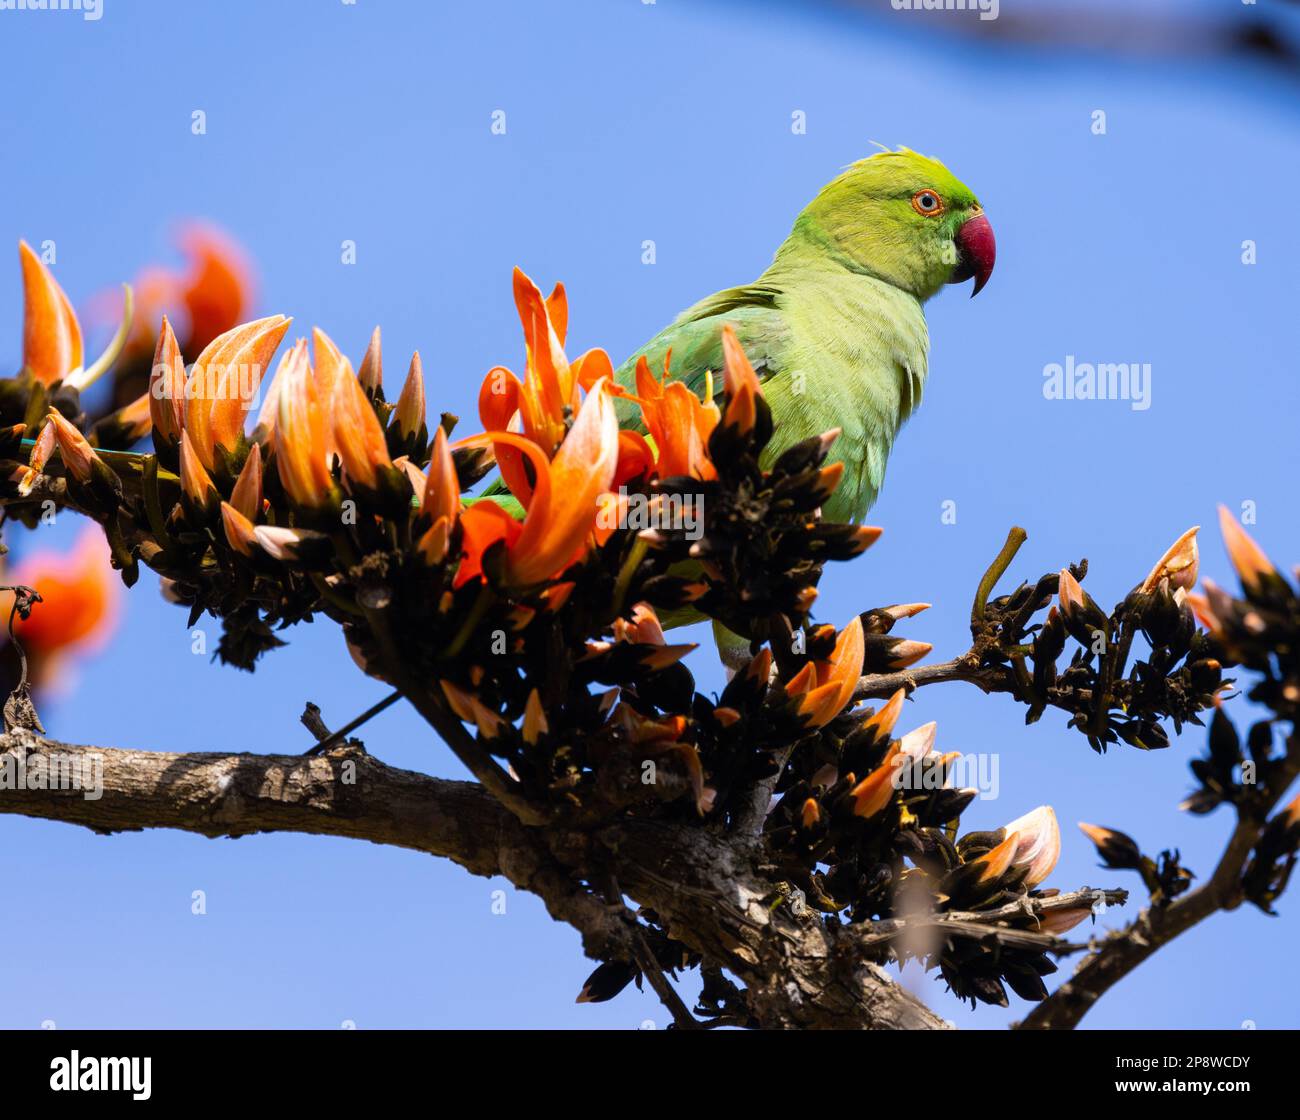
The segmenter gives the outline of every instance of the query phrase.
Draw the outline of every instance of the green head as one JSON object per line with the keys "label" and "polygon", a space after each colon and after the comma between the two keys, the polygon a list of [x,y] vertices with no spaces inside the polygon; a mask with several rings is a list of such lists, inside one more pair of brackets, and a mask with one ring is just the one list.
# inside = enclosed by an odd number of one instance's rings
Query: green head
{"label": "green head", "polygon": [[824,187],[799,216],[787,246],[791,251],[806,250],[809,243],[854,271],[873,275],[926,301],[945,284],[975,278],[975,293],[986,283],[994,265],[995,245],[991,227],[974,193],[939,162],[901,147],[898,151],[884,151],[857,162]]}

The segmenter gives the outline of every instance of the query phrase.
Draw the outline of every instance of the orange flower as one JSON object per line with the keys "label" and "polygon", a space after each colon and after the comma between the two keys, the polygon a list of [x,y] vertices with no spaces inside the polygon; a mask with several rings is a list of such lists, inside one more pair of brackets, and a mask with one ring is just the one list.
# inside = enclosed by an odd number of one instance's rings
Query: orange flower
{"label": "orange flower", "polygon": [[[503,445],[527,457],[535,472],[536,486],[525,501],[527,512],[517,536],[507,540],[506,580],[517,587],[538,583],[564,569],[581,555],[595,524],[601,498],[613,481],[619,447],[617,418],[604,380],[595,386],[582,403],[576,419],[551,462],[537,443],[516,433],[493,431],[460,442],[457,446]],[[493,531],[488,543],[511,536],[490,506],[508,518],[494,502],[478,502],[462,515],[462,524],[477,509],[473,529]],[[473,564],[481,559],[481,548],[476,555],[466,544],[466,563]],[[463,564],[459,582],[463,582],[465,569]]]}
{"label": "orange flower", "polygon": [[25,497],[30,493],[37,480],[41,475],[55,447],[55,427],[47,422],[41,429],[33,444],[28,466],[20,469],[16,474],[13,480],[17,482],[18,493]]}
{"label": "orange flower", "polygon": [[[479,395],[480,421],[488,432],[517,430],[551,458],[565,438],[566,426],[581,406],[580,389],[590,391],[603,378],[612,394],[620,391],[612,384],[613,366],[605,352],[592,349],[570,363],[563,352],[568,317],[567,302],[562,285],[557,285],[550,297],[543,299],[539,289],[520,269],[514,269],[514,294],[525,336],[527,369],[522,381],[505,367],[494,367],[484,378]],[[527,506],[531,492],[520,449],[504,440],[494,447],[503,480],[518,499]]]}
{"label": "orange flower", "polygon": [[182,354],[170,323],[164,315],[155,349],[150,379],[149,404],[153,429],[169,445],[179,440],[184,421],[186,374]]}
{"label": "orange flower", "polygon": [[[429,564],[440,564],[446,554],[451,532],[460,514],[460,489],[459,480],[447,441],[445,430],[439,425],[433,444],[428,472],[424,482],[419,513],[433,518],[431,524],[417,543],[417,547]],[[416,479],[421,478],[416,470]]]}
{"label": "orange flower", "polygon": [[57,409],[51,408],[48,415],[48,422],[54,430],[54,437],[68,473],[79,482],[85,483],[90,481],[94,464],[99,459],[93,448],[79,430],[62,415]]}
{"label": "orange flower", "polygon": [[418,350],[413,355],[408,372],[394,409],[394,421],[400,434],[404,437],[414,437],[426,423],[426,406],[422,364]]}
{"label": "orange flower", "polygon": [[89,367],[84,367],[83,341],[78,319],[65,294],[44,263],[24,241],[19,242],[24,290],[24,367],[39,382],[48,385],[62,381],[83,391],[113,364],[125,345],[134,309],[133,291],[129,285],[124,285],[124,303],[121,323],[115,335],[99,358]]}
{"label": "orange flower", "polygon": [[184,410],[184,426],[204,467],[211,472],[217,465],[216,447],[220,447],[229,452],[236,448],[243,433],[248,406],[259,388],[263,373],[292,321],[280,314],[244,324],[217,337],[206,346],[195,361],[187,383]]}
{"label": "orange flower", "polygon": [[317,329],[313,331],[317,361],[316,374],[318,392],[329,416],[330,435],[329,444],[338,456],[349,479],[372,492],[379,485],[379,469],[392,466],[384,433],[368,397],[354,373],[351,363],[342,355],[324,332]]}
{"label": "orange flower", "polygon": [[216,488],[193,448],[188,432],[182,432],[180,443],[179,461],[181,486],[182,491],[196,506],[203,508],[207,506],[210,497],[216,493]]}
{"label": "orange flower", "polygon": [[220,507],[225,535],[231,547],[245,556],[253,556],[253,547],[257,542],[255,534],[256,528],[251,520],[231,504],[222,500]]}
{"label": "orange flower", "polygon": [[1268,578],[1276,575],[1276,569],[1267,556],[1250,535],[1246,533],[1239,522],[1225,506],[1219,505],[1220,528],[1229,557],[1244,587],[1251,588],[1262,583]]}
{"label": "orange flower", "polygon": [[636,367],[637,397],[646,426],[657,450],[657,469],[661,477],[687,475],[704,481],[718,477],[707,453],[708,439],[719,421],[719,409],[712,399],[712,378],[706,374],[703,402],[682,382],[669,380],[669,358],[665,357],[663,381],[651,375],[647,359],[642,355]]}
{"label": "orange flower", "polygon": [[420,513],[429,515],[435,521],[443,517],[454,523],[460,511],[460,483],[444,429],[439,425],[434,438],[428,471],[422,495]]}
{"label": "orange flower", "polygon": [[852,810],[855,815],[868,819],[876,815],[888,805],[896,788],[895,780],[899,770],[900,742],[895,742],[890,747],[881,763],[860,782],[851,789],[849,795],[853,803]]}
{"label": "orange flower", "polygon": [[826,661],[809,662],[786,684],[786,694],[792,698],[798,698],[795,710],[809,728],[819,728],[830,722],[850,703],[863,667],[865,645],[861,619],[856,617],[840,633],[830,657]]}
{"label": "orange flower", "polygon": [[60,381],[73,371],[81,368],[84,360],[82,336],[77,317],[67,297],[46,266],[25,241],[19,241],[19,249],[24,289],[24,339],[23,350],[24,366],[38,382],[48,385]]}
{"label": "orange flower", "polygon": [[[486,500],[475,503],[464,511],[460,518],[462,532],[461,547],[463,554],[453,586],[458,588],[471,580],[482,576],[482,556],[496,541],[504,541],[507,550],[514,547],[523,531],[523,526],[494,501]],[[427,547],[423,538],[421,544],[422,550]]]}
{"label": "orange flower", "polygon": [[111,417],[121,428],[126,439],[133,443],[148,434],[152,427],[152,398],[147,390],[140,397],[119,409]]}
{"label": "orange flower", "polygon": [[380,327],[376,325],[358,371],[358,378],[366,392],[373,396],[382,389],[382,348]]}
{"label": "orange flower", "polygon": [[1182,590],[1189,591],[1195,586],[1199,565],[1199,560],[1196,536],[1200,526],[1195,526],[1184,533],[1169,547],[1141,584],[1140,589],[1146,592],[1154,591],[1162,579],[1169,579],[1171,591]]}
{"label": "orange flower", "polygon": [[254,443],[233,489],[230,505],[246,519],[255,520],[262,510],[262,462],[260,445]]}
{"label": "orange flower", "polygon": [[183,283],[181,297],[189,314],[188,346],[198,350],[239,323],[251,304],[251,271],[242,250],[231,240],[216,230],[195,224],[185,227],[179,237],[180,245],[191,261],[190,271]]}
{"label": "orange flower", "polygon": [[1036,887],[1048,877],[1058,861],[1060,853],[1060,839],[1059,826],[1053,808],[1043,805],[1025,814],[1004,826],[1008,839],[1015,839],[1013,865],[1026,871],[1024,882],[1029,887]]}
{"label": "orange flower", "polygon": [[189,325],[185,346],[193,352],[201,350],[217,337],[238,325],[252,305],[251,269],[243,251],[233,240],[214,228],[191,222],[180,230],[177,242],[190,263],[188,272],[183,275],[166,268],[154,267],[142,271],[135,281],[139,295],[139,309],[133,320],[130,345],[133,351],[153,343],[153,326],[164,313],[183,314]]}
{"label": "orange flower", "polygon": [[725,387],[728,399],[727,410],[723,420],[726,424],[735,426],[744,434],[753,428],[756,418],[756,400],[762,396],[761,384],[732,327],[728,324],[722,330],[724,358]]}
{"label": "orange flower", "polygon": [[[34,587],[43,597],[25,621],[16,621],[16,634],[28,655],[30,672],[36,685],[52,683],[59,656],[74,652],[85,653],[101,647],[114,629],[121,591],[110,565],[108,545],[97,526],[89,526],[81,531],[72,550],[66,553],[43,551],[30,554],[5,575],[7,581]],[[11,593],[6,593],[5,610],[11,601]]]}
{"label": "orange flower", "polygon": [[293,348],[277,377],[277,413],[274,427],[275,457],[280,478],[292,502],[307,508],[316,508],[326,503],[333,487],[328,461],[329,450],[324,412],[320,402],[317,383],[308,360],[306,340],[300,340]]}

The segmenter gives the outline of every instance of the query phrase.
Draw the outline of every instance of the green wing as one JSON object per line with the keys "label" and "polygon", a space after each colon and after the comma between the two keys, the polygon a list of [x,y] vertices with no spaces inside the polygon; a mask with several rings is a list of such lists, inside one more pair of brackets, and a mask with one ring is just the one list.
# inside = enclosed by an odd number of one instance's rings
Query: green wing
{"label": "green wing", "polygon": [[[722,290],[692,306],[629,358],[615,373],[619,385],[635,390],[635,370],[639,357],[645,356],[654,375],[661,376],[665,356],[671,348],[671,376],[699,394],[704,388],[706,372],[714,372],[714,396],[721,396],[723,363],[721,333],[724,325],[732,325],[759,378],[765,381],[781,372],[783,356],[788,351],[789,328],[778,306],[780,289],[758,284]],[[620,401],[620,422],[626,427],[639,426],[639,413],[635,407]]]}

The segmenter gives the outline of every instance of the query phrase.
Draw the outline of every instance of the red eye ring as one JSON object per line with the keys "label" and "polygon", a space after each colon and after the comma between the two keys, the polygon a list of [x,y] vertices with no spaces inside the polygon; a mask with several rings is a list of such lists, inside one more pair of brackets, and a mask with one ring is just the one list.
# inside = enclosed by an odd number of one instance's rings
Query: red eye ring
{"label": "red eye ring", "polygon": [[[913,209],[923,217],[934,217],[944,212],[945,206],[941,197],[933,190],[927,188],[916,192],[912,197],[911,202]],[[925,203],[929,203],[928,207]]]}

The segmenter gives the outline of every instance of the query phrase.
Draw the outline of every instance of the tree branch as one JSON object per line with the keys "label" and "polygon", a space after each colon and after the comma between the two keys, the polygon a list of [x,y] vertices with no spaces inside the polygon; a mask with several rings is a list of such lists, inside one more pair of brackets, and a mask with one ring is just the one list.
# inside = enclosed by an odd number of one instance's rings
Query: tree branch
{"label": "tree branch", "polygon": [[[744,982],[751,1013],[761,1026],[941,1030],[946,1024],[862,955],[857,935],[848,927],[771,903],[778,893],[761,872],[761,846],[750,838],[723,836],[706,827],[631,818],[605,827],[597,833],[526,826],[477,783],[448,781],[393,768],[349,744],[317,756],[150,752],[68,745],[19,731],[0,735],[0,811],[76,824],[104,833],[168,827],[217,838],[281,830],[339,836],[392,845],[450,859],[475,875],[503,875],[518,887],[541,897],[552,917],[578,929],[589,957],[637,960],[635,929],[589,883],[604,883],[614,873],[623,891],[654,912],[672,936]],[[83,788],[37,788],[33,776],[39,773],[102,775],[102,795],[88,798]]]}
{"label": "tree branch", "polygon": [[1238,821],[1210,880],[1166,906],[1145,908],[1129,926],[1112,934],[1098,951],[1083,960],[1073,977],[1032,1010],[1017,1029],[1073,1029],[1101,996],[1166,944],[1216,912],[1233,910],[1242,903],[1241,875],[1266,818],[1300,771],[1300,738],[1293,734],[1288,742],[1287,753],[1276,776],[1270,775],[1271,796],[1239,813]]}

